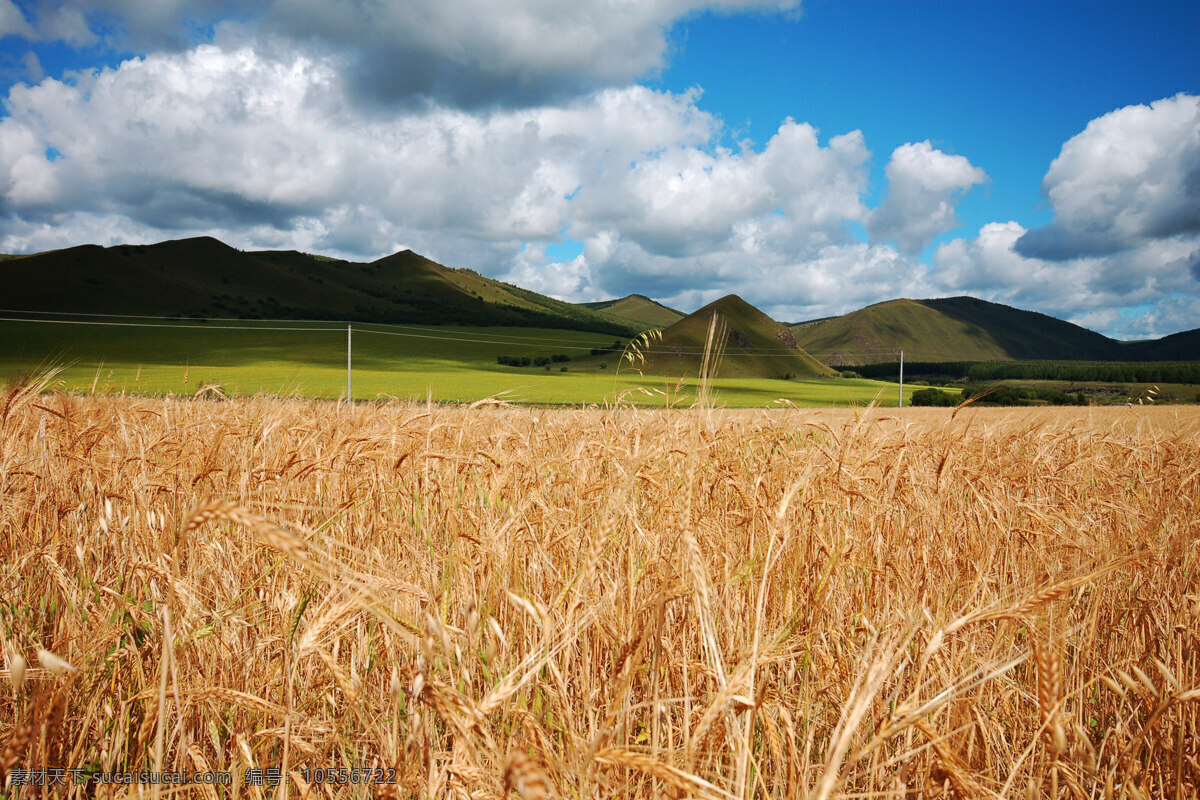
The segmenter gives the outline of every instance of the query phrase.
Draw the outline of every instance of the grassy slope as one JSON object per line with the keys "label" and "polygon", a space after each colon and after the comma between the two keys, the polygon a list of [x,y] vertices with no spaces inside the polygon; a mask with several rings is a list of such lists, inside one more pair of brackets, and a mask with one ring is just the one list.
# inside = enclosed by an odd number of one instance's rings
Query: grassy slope
{"label": "grassy slope", "polygon": [[662,332],[662,341],[653,344],[646,354],[643,372],[670,376],[698,374],[712,313],[718,313],[729,326],[725,354],[719,375],[742,378],[772,378],[789,373],[800,378],[832,377],[834,372],[796,346],[790,331],[736,295],[729,295],[708,305],[670,326]]}
{"label": "grassy slope", "polygon": [[632,294],[620,299],[580,304],[594,310],[603,311],[654,327],[665,328],[682,319],[685,315],[681,312],[661,304],[640,294]]}
{"label": "grassy slope", "polygon": [[1125,352],[1121,344],[1094,332],[1052,317],[967,297],[916,301],[904,299],[877,304],[843,316],[792,328],[801,347],[820,353],[822,359],[835,364],[852,364],[896,359],[893,353],[873,353],[882,349],[904,349],[906,359],[917,361],[1050,359],[1120,360]]}
{"label": "grassy slope", "polygon": [[367,264],[327,259],[291,251],[241,252],[207,236],[144,246],[102,247],[91,245],[0,261],[0,283],[5,286],[4,308],[40,311],[258,318],[333,319],[398,323],[496,325],[518,325],[591,330],[617,335],[637,333],[638,326],[621,317],[559,301],[486,278],[470,270],[450,269],[407,250]]}
{"label": "grassy slope", "polygon": [[[147,246],[83,247],[0,262],[0,279],[14,289],[4,298],[7,307],[65,312],[335,319],[401,319],[423,323],[468,322],[470,327],[440,326],[432,330],[384,328],[357,322],[354,351],[356,397],[385,395],[467,401],[502,393],[515,401],[560,403],[600,402],[616,393],[647,387],[656,392],[688,394],[687,383],[648,380],[629,370],[600,370],[601,359],[587,359],[590,348],[611,344],[614,335],[643,329],[645,324],[555,300],[463,270],[450,270],[407,250],[366,265],[321,258],[294,252],[242,253],[213,239],[203,238]],[[329,323],[296,322],[297,331],[268,331],[265,325],[246,322],[250,330],[224,330],[231,323],[193,321],[163,328],[0,322],[0,378],[33,370],[43,362],[68,365],[62,379],[72,388],[191,394],[209,382],[237,395],[261,392],[335,397],[344,392],[345,330]],[[886,388],[872,381],[807,386],[764,379],[777,374],[816,375],[824,371],[816,362],[791,352],[786,359],[744,356],[733,346],[721,372],[722,401],[734,405],[764,405],[782,397],[799,404],[867,403]],[[747,304],[725,309],[737,329],[746,331],[754,347],[780,347],[778,325]],[[504,367],[495,362],[499,355],[552,355],[558,352],[585,359],[568,363],[568,371]],[[706,322],[678,327],[667,342],[698,350],[702,348]],[[670,365],[670,376],[696,376],[700,358],[690,356]],[[662,402],[662,395],[639,395],[649,402]],[[371,328],[408,336],[372,335]]]}
{"label": "grassy slope", "polygon": [[[165,328],[102,326],[79,327],[29,322],[0,322],[0,383],[45,364],[66,365],[60,385],[71,390],[191,395],[206,384],[219,384],[226,394],[277,394],[335,398],[345,394],[346,329],[324,323],[295,323],[296,331],[267,330],[260,322],[233,323],[249,330],[224,330],[210,324],[182,323]],[[675,401],[686,405],[694,396],[694,382],[641,376],[631,370],[599,369],[595,359],[586,358],[592,347],[610,344],[613,337],[575,331],[504,327],[489,328],[354,325],[354,397],[362,399],[389,396],[418,400],[471,401],[498,395],[515,402],[564,404],[601,403],[619,396],[653,406]],[[895,385],[866,380],[781,381],[737,376],[724,368],[716,383],[716,403],[732,406],[769,406],[781,399],[800,405],[864,405],[880,395],[883,405],[896,405]],[[497,355],[550,355],[560,353],[585,356],[587,365],[575,361],[545,369],[498,366]]]}
{"label": "grassy slope", "polygon": [[1158,340],[1129,342],[1122,345],[1128,353],[1127,359],[1139,361],[1162,360],[1200,360],[1200,328],[1169,335]]}

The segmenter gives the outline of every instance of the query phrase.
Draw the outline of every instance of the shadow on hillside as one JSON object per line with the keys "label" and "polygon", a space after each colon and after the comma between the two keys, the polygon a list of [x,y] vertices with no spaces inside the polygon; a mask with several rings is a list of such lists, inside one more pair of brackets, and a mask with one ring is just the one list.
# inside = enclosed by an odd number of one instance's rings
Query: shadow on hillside
{"label": "shadow on hillside", "polygon": [[[289,364],[341,368],[346,366],[346,328],[282,330],[247,326],[244,330],[205,326],[201,323],[184,323],[192,327],[61,327],[30,322],[0,323],[0,362],[11,366],[47,363],[87,365],[174,365],[193,364],[220,367],[248,367],[258,364]],[[424,357],[426,348],[417,340],[398,340],[391,337],[368,336],[365,332],[354,334],[352,357],[355,368],[388,370]],[[483,357],[477,352],[462,352],[464,362],[479,362]]]}

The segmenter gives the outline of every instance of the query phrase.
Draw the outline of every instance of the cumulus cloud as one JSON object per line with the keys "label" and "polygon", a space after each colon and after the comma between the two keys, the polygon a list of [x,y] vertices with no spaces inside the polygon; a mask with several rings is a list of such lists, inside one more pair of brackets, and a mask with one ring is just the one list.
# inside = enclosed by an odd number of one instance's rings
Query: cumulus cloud
{"label": "cumulus cloud", "polygon": [[517,255],[511,268],[502,276],[505,281],[555,298],[577,302],[585,302],[606,299],[597,289],[592,280],[591,268],[583,254],[564,262],[547,262],[544,245],[531,245],[526,247]]}
{"label": "cumulus cloud", "polygon": [[358,98],[389,104],[439,104],[470,108],[534,105],[584,94],[602,87],[624,85],[663,66],[669,29],[677,20],[699,12],[785,12],[799,8],[799,0],[578,0],[565,4],[539,0],[405,0],[401,2],[370,2],[366,0],[249,0],[235,4],[226,0],[80,0],[69,5],[43,3],[30,27],[17,31],[34,38],[61,39],[78,45],[102,41],[110,46],[135,51],[181,49],[204,38],[215,22],[225,19],[245,38],[283,37],[319,56],[333,57],[341,74]]}
{"label": "cumulus cloud", "polygon": [[[100,45],[114,50],[139,52],[186,49],[210,35],[211,27],[224,19],[251,21],[258,18],[268,7],[271,0],[107,0],[43,0],[25,4],[25,13],[20,16],[21,27],[11,31],[31,41],[62,42],[76,47]],[[5,32],[4,24],[9,16],[4,6],[13,0],[0,0],[0,36]]]}
{"label": "cumulus cloud", "polygon": [[[789,248],[783,236],[775,243],[767,236],[757,249],[745,250],[738,236],[706,252],[680,257],[651,253],[615,230],[603,231],[585,241],[583,253],[571,264],[577,268],[586,267],[589,280],[587,299],[618,296],[633,292],[645,294],[680,309],[694,309],[729,293],[737,293],[778,320],[798,320],[843,313],[890,296],[927,296],[933,289],[926,279],[927,268],[889,246],[848,240],[830,244],[815,244],[799,249]],[[526,270],[524,276],[528,279],[535,270]]]}
{"label": "cumulus cloud", "polygon": [[935,237],[956,227],[958,223],[954,208],[956,203],[967,190],[987,179],[986,173],[962,156],[947,154],[932,147],[929,141],[905,144],[895,149],[885,169],[887,180],[887,197],[881,206],[870,213],[866,220],[867,230],[873,239],[894,242],[903,253],[916,254],[926,247]]}
{"label": "cumulus cloud", "polygon": [[1042,301],[1058,287],[1069,293],[1074,282],[1066,280],[1068,269],[1040,259],[1027,258],[1015,252],[1014,245],[1027,231],[1017,221],[985,224],[974,239],[958,238],[938,246],[933,259],[938,284],[951,293],[971,293],[990,298],[1015,302],[1023,299],[1027,302],[1031,299]]}
{"label": "cumulus cloud", "polygon": [[[1168,306],[1193,307],[1200,292],[1189,270],[1200,257],[1200,242],[1180,237],[1145,242],[1116,254],[1084,257],[1061,261],[1026,257],[1019,252],[1019,244],[1028,231],[1017,222],[985,224],[975,239],[956,239],[938,246],[930,279],[942,294],[968,293],[990,300],[1041,310],[1115,336],[1132,338],[1150,335],[1161,335],[1196,326],[1195,319],[1164,311]],[[1146,313],[1147,306],[1157,309]]]}
{"label": "cumulus cloud", "polygon": [[586,92],[601,86],[624,84],[663,66],[667,30],[676,19],[703,10],[787,9],[798,4],[793,0],[652,0],[632,4],[621,0],[581,0],[567,4],[525,0],[417,0],[413,2],[371,4],[316,0],[275,0],[266,15],[265,26],[298,39],[331,46],[348,56],[348,75],[358,93],[387,103],[419,97],[466,107],[514,104],[535,104]]}
{"label": "cumulus cloud", "polygon": [[694,147],[673,147],[629,166],[618,164],[579,191],[571,234],[581,239],[603,230],[621,230],[623,237],[653,255],[680,257],[729,248],[747,253],[756,250],[766,238],[781,246],[780,235],[795,245],[823,243],[845,237],[844,223],[861,218],[865,210],[859,198],[865,184],[864,164],[870,156],[860,131],[833,137],[825,147],[819,144],[816,128],[788,119],[760,151],[746,149],[736,153],[722,148],[707,151]]}
{"label": "cumulus cloud", "polygon": [[27,51],[22,59],[25,75],[32,82],[39,82],[44,78],[45,74],[39,59],[33,51]]}
{"label": "cumulus cloud", "polygon": [[11,35],[28,36],[32,35],[32,29],[21,10],[14,4],[13,0],[0,0],[0,38]]}
{"label": "cumulus cloud", "polygon": [[1118,337],[1141,338],[1196,327],[1196,315],[1188,316],[1200,303],[1200,98],[1183,94],[1150,104],[1124,107],[1091,121],[1081,133],[1066,142],[1045,176],[1042,188],[1055,210],[1051,224],[1030,230],[1015,222],[985,224],[974,239],[956,239],[940,246],[934,256],[931,280],[944,293],[966,293],[1051,313]]}
{"label": "cumulus cloud", "polygon": [[1154,338],[1162,335],[1196,328],[1200,315],[1200,296],[1194,295],[1177,294],[1162,298],[1147,310],[1141,310],[1123,315],[1110,327],[1119,332],[1120,338],[1131,340]]}
{"label": "cumulus cloud", "polygon": [[[0,212],[30,220],[68,210],[120,214],[163,229],[264,224],[285,230],[309,218],[327,227],[334,240],[366,217],[366,226],[430,231],[485,240],[553,239],[563,227],[568,195],[579,187],[584,175],[665,147],[699,145],[713,135],[715,121],[695,107],[694,96],[655,92],[639,87],[605,90],[566,105],[475,115],[453,109],[364,117],[346,103],[331,64],[298,55],[275,61],[248,47],[234,52],[204,45],[188,53],[154,55],[81,77],[73,84],[48,79],[36,86],[13,86],[6,101],[9,116],[0,121]],[[62,157],[47,158],[48,147]]]}
{"label": "cumulus cloud", "polygon": [[866,210],[862,203],[869,152],[859,131],[832,137],[823,146],[814,127],[788,119],[761,149],[732,150],[672,144],[631,161],[612,159],[582,183],[573,196],[566,219],[568,235],[584,243],[582,255],[567,264],[546,264],[544,276],[529,262],[509,276],[537,286],[561,286],[565,275],[578,282],[571,297],[613,296],[637,291],[691,309],[733,291],[780,314],[795,316],[848,308],[859,296],[904,285],[916,267],[889,247],[857,243],[846,223],[863,219]]}
{"label": "cumulus cloud", "polygon": [[927,279],[928,268],[887,245],[854,242],[823,246],[777,265],[760,270],[746,292],[751,301],[779,320],[798,321],[845,313],[882,300],[898,297],[928,297],[933,291]]}
{"label": "cumulus cloud", "polygon": [[1055,216],[1050,225],[1027,232],[1017,244],[1017,251],[1026,256],[1058,261],[1091,256],[1104,256],[1136,248],[1148,242],[1176,236],[1200,234],[1200,97],[1182,94],[1150,104],[1124,107],[1091,121],[1082,132],[1066,142],[1043,180],[1043,192],[1053,206]]}

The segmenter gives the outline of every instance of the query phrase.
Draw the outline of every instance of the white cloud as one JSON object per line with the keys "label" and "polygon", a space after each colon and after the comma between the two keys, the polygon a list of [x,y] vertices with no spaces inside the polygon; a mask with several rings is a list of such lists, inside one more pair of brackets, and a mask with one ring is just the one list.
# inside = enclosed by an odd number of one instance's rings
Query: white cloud
{"label": "white cloud", "polygon": [[[116,50],[141,52],[185,49],[204,36],[204,31],[232,13],[236,18],[248,21],[255,19],[266,10],[270,0],[238,0],[237,4],[224,0],[70,0],[41,0],[26,3],[21,26],[11,31],[31,41],[63,42],[73,46],[89,46],[101,44]],[[0,0],[0,36],[5,30],[3,24],[7,17],[4,4],[12,4],[12,0]]]}
{"label": "white cloud", "polygon": [[547,262],[544,245],[530,245],[517,255],[511,268],[501,277],[505,281],[556,298],[576,302],[585,302],[606,299],[593,285],[590,266],[582,254],[566,262]]}
{"label": "white cloud", "polygon": [[1200,315],[1200,296],[1193,294],[1176,294],[1159,299],[1149,310],[1127,314],[1110,327],[1123,339],[1131,340],[1155,338],[1172,333],[1196,328]]}
{"label": "white cloud", "polygon": [[1044,178],[1043,191],[1053,206],[1056,217],[1050,225],[1028,232],[1016,249],[1027,256],[1058,260],[1117,253],[1153,240],[1200,233],[1200,97],[1182,94],[1150,104],[1124,107],[1091,121],[1082,132],[1066,142]]}
{"label": "white cloud", "polygon": [[933,285],[943,293],[967,293],[990,300],[1040,310],[1116,336],[1161,335],[1196,326],[1196,318],[1186,319],[1177,313],[1137,312],[1147,306],[1165,309],[1173,303],[1192,307],[1200,289],[1190,270],[1200,257],[1200,242],[1180,237],[1148,242],[1117,254],[1058,261],[1024,257],[1017,247],[1027,230],[1015,222],[985,224],[974,240],[956,239],[939,246],[934,257]]}
{"label": "white cloud", "polygon": [[[126,215],[136,222],[168,230],[220,226],[235,229],[261,224],[287,230],[308,219],[328,228],[330,238],[345,242],[344,229],[394,230],[397,234],[361,243],[362,252],[372,252],[409,229],[498,242],[556,237],[566,221],[568,195],[605,163],[625,163],[666,146],[701,145],[717,130],[712,118],[695,107],[695,96],[654,92],[640,87],[605,90],[563,106],[481,114],[442,109],[411,113],[364,115],[345,102],[331,65],[300,55],[274,61],[247,47],[233,52],[204,45],[187,53],[154,55],[125,62],[118,68],[79,76],[75,85],[49,79],[34,87],[15,85],[7,98],[8,117],[0,121],[0,210],[27,220],[68,211]],[[62,155],[55,161],[46,157],[47,147]]]}
{"label": "white cloud", "polygon": [[0,38],[11,35],[28,36],[32,35],[32,29],[21,10],[14,4],[13,0],[0,0]]}
{"label": "white cloud", "polygon": [[20,35],[31,40],[58,41],[74,46],[91,46],[100,41],[100,37],[92,28],[92,24],[88,21],[87,9],[78,5],[54,2],[43,2],[27,6],[30,16],[25,29],[19,31]]}
{"label": "white cloud", "polygon": [[25,75],[30,81],[35,83],[39,82],[44,78],[45,74],[39,59],[34,51],[27,51],[22,58]]}
{"label": "white cloud", "polygon": [[669,29],[676,21],[698,12],[786,12],[798,9],[800,0],[578,0],[566,4],[536,0],[406,0],[397,3],[368,0],[247,0],[235,4],[222,0],[78,0],[70,4],[44,3],[37,7],[33,27],[16,31],[31,38],[58,39],[81,45],[103,40],[110,46],[142,52],[187,47],[232,11],[232,25],[249,38],[283,37],[320,55],[335,58],[339,72],[360,97],[389,104],[430,101],[463,107],[528,106],[585,94],[602,87],[623,85],[663,67]]}
{"label": "white cloud", "polygon": [[895,149],[885,169],[887,177],[887,198],[879,208],[873,210],[867,218],[867,229],[873,239],[895,242],[902,252],[916,254],[926,247],[935,237],[956,227],[958,223],[954,208],[956,203],[967,190],[987,179],[986,173],[962,156],[950,155],[933,148],[929,140],[918,143],[908,143]]}
{"label": "white cloud", "polygon": [[847,243],[822,247],[801,259],[767,272],[749,294],[755,298],[753,302],[769,312],[774,318],[787,321],[798,321],[845,313],[882,300],[900,297],[920,298],[930,296],[933,291],[927,279],[927,267],[885,245],[862,243]]}
{"label": "white cloud", "polygon": [[765,237],[767,246],[749,253],[740,248],[741,242],[735,237],[717,249],[685,257],[653,254],[615,231],[605,231],[587,240],[581,258],[589,269],[593,286],[603,298],[639,292],[681,309],[691,310],[729,293],[736,293],[777,319],[792,321],[846,312],[891,296],[927,296],[932,289],[925,278],[927,268],[887,246],[850,241],[809,246],[795,252],[786,246],[786,237]]}
{"label": "white cloud", "polygon": [[1016,222],[985,224],[975,239],[956,239],[940,246],[934,257],[933,282],[944,291],[971,293],[984,298],[1045,311],[1114,336],[1136,338],[1195,328],[1200,317],[1188,315],[1200,304],[1200,97],[1180,95],[1150,104],[1122,108],[1091,121],[1081,133],[1066,142],[1044,178],[1043,189],[1056,213],[1050,225],[1028,231]]}
{"label": "white cloud", "polygon": [[619,230],[623,237],[653,255],[679,257],[730,249],[746,254],[758,251],[769,237],[775,246],[811,246],[845,238],[844,224],[864,215],[860,197],[865,184],[864,164],[870,156],[858,131],[833,138],[825,148],[819,144],[815,128],[787,119],[761,151],[747,150],[736,153],[720,148],[708,151],[691,146],[674,146],[629,166],[619,164],[579,190],[571,233],[580,240],[604,230]]}

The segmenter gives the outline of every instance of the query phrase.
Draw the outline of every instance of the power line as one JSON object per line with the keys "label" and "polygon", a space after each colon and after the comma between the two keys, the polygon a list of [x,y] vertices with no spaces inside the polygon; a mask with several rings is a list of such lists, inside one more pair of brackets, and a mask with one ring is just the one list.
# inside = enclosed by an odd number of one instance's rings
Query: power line
{"label": "power line", "polygon": [[[61,312],[0,309],[0,313],[74,316],[129,320],[157,320],[175,322],[198,318],[181,316],[120,314],[85,312]],[[442,333],[445,328],[407,324],[368,322],[348,320],[305,320],[315,323],[337,324],[339,331],[342,324],[355,324],[380,328],[397,328],[420,331]],[[528,342],[538,344],[549,341],[556,342],[567,342],[578,345],[578,340],[546,336],[526,336],[509,334],[489,333],[490,338],[501,340],[511,340],[515,343]],[[877,353],[896,353],[899,348],[868,348],[850,351],[843,349],[804,349],[808,354],[833,355],[845,354],[862,355]],[[753,352],[781,352],[785,355],[795,351],[788,347],[783,346],[771,348],[733,348],[739,350]],[[703,354],[703,347],[681,346],[666,352],[674,353],[677,349],[686,353]],[[295,323],[295,319],[253,318],[252,322],[273,323]],[[223,322],[247,322],[246,318],[212,317],[203,317],[199,319]],[[390,335],[404,335],[400,333],[361,327],[357,330]],[[201,325],[208,329],[223,329],[219,326]],[[266,325],[253,327],[253,329],[267,329]],[[599,338],[610,334],[594,333]],[[464,341],[486,341],[477,339],[464,339]],[[334,330],[322,328],[312,328],[312,330]],[[490,343],[507,343],[503,341],[494,341]],[[21,319],[16,321],[39,321]],[[72,320],[59,320],[67,323]],[[180,324],[173,327],[185,327]],[[288,331],[293,328],[281,328]]]}
{"label": "power line", "polygon": [[[222,322],[246,322],[247,318],[209,317],[183,317],[179,315],[146,315],[81,312],[65,312],[35,311],[12,309],[0,309],[0,313],[9,314],[25,314],[54,315],[133,320],[183,321],[201,319]],[[445,328],[405,324],[369,322],[349,320],[303,320],[307,322],[335,324],[339,325],[350,324],[440,332]],[[578,339],[568,339],[560,337],[535,337],[495,333],[489,335],[502,339],[535,342],[553,341],[578,343]],[[253,318],[252,322],[296,323],[295,319]],[[583,333],[604,337],[613,334],[585,331]],[[16,321],[36,322],[40,320],[20,319]],[[204,325],[208,328],[217,330],[218,326]],[[361,327],[357,330],[363,331],[371,329]],[[72,320],[59,320],[67,323]],[[385,331],[371,331],[381,333]]]}
{"label": "power line", "polygon": [[122,327],[184,329],[219,330],[289,331],[311,332],[340,331],[340,328],[294,327],[250,326],[234,326],[199,324],[169,324],[72,320],[32,319],[5,317],[0,317],[0,321],[36,324],[56,324]]}
{"label": "power line", "polygon": [[[248,321],[245,317],[232,318],[207,316],[155,315],[121,314],[89,312],[51,311],[12,309],[0,309],[0,313],[11,314],[24,314],[96,317],[118,319],[181,321],[192,319],[200,319],[220,321]],[[283,319],[253,318],[252,321],[271,322],[295,322],[295,319]],[[314,322],[328,322],[325,320],[303,320]]]}
{"label": "power line", "polygon": [[[35,319],[12,317],[0,317],[0,321],[37,324],[54,324],[115,327],[215,330],[230,330],[284,332],[341,332],[341,327],[257,325],[220,325],[174,322],[179,318],[150,316],[95,314],[78,313],[73,315],[125,319],[143,319],[160,320],[165,322],[130,322],[87,320]],[[506,340],[473,336],[443,336],[373,329],[367,326],[356,329],[360,333],[415,339],[473,344],[506,345],[529,347],[547,342],[578,342],[570,339],[511,336]],[[789,348],[736,348],[727,348],[726,353],[749,355],[761,358],[790,358],[805,353],[814,357],[819,355],[866,356],[898,353],[900,348],[865,348],[857,350],[793,350]],[[665,348],[651,346],[640,350],[643,354],[667,356],[703,355],[703,347],[679,346]],[[593,351],[601,348],[577,344],[554,344],[555,348],[562,350]],[[428,331],[439,330],[416,326],[393,326]],[[241,321],[234,318],[220,318],[220,321]],[[285,320],[263,320],[263,322],[273,322]],[[380,322],[367,324],[381,326]]]}
{"label": "power line", "polygon": [[[481,339],[442,337],[397,332],[372,330],[359,328],[358,332],[390,336],[494,344],[511,344],[506,342]],[[726,353],[746,354],[761,357],[774,357],[783,358],[799,356],[801,351],[779,348],[779,352],[772,352],[765,348],[727,348]],[[638,348],[642,354],[663,355],[703,355],[703,348],[659,348]],[[556,345],[561,349],[590,350],[603,349],[583,346]],[[831,353],[850,355],[867,355],[871,351],[850,351],[838,350]],[[896,347],[877,352],[895,353],[899,351]],[[802,351],[811,354],[813,351]]]}
{"label": "power line", "polygon": [[[358,327],[355,332],[387,336],[469,343],[504,345],[533,346],[519,342],[505,341],[477,338],[440,336],[435,336],[427,334],[420,334],[389,331],[372,330]],[[560,349],[590,350],[599,348],[580,345],[554,345]]]}
{"label": "power line", "polygon": [[[7,317],[0,317],[0,321],[37,324],[54,324],[119,327],[213,330],[281,331],[294,332],[342,332],[342,327],[292,327],[257,325],[244,325],[240,326],[197,324],[165,324],[149,322],[128,322],[76,320],[30,319]],[[392,331],[372,330],[368,328],[357,328],[358,333],[362,333],[429,340],[500,345],[517,345],[523,343],[473,337],[436,336]],[[591,350],[597,348],[579,345],[573,346],[555,345],[561,349]]]}

